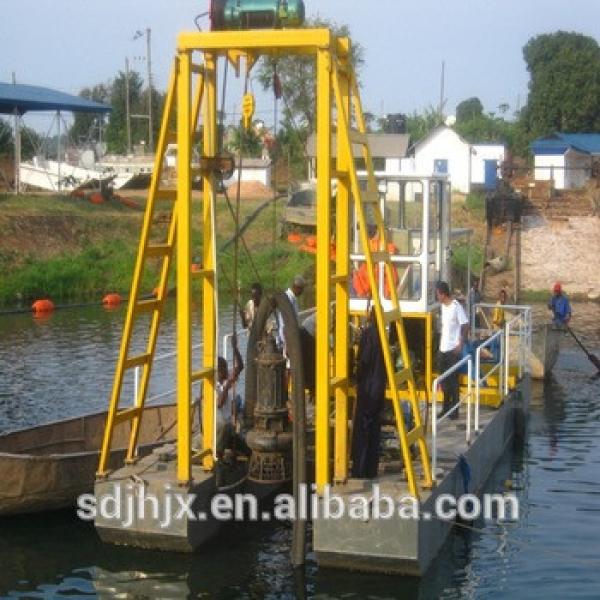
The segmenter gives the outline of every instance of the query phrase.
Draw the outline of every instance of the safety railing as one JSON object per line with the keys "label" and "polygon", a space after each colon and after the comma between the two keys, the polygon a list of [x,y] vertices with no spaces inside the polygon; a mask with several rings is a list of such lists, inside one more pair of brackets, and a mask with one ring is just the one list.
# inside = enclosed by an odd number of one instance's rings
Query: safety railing
{"label": "safety railing", "polygon": [[[137,366],[134,371],[133,407],[136,405],[136,399],[138,395],[140,377],[143,367]],[[175,394],[176,390],[172,389],[154,396],[151,396],[146,399],[146,405],[156,401],[171,397]],[[154,358],[154,363],[177,357],[177,352],[164,353],[166,354],[159,355]],[[200,344],[192,346],[192,350],[196,350],[202,348],[204,344]],[[199,381],[192,384],[192,388],[202,383]]]}
{"label": "safety railing", "polygon": [[[519,337],[519,350],[522,354],[520,358],[520,375],[528,369],[528,353],[531,348],[533,325],[533,314],[531,306],[521,305],[503,305],[488,303],[476,303],[472,309],[473,319],[471,326],[471,330],[474,336],[478,337],[483,334],[490,334],[495,331],[487,318],[486,312],[490,312],[495,309],[499,308],[508,313],[515,313],[515,317],[521,318],[517,332],[514,327],[511,330],[511,335]],[[489,322],[487,327],[475,327],[475,321],[478,314],[482,315],[484,320]]]}
{"label": "safety railing", "polygon": [[[504,338],[505,334],[504,330],[500,330],[490,337],[477,347],[475,354],[475,367],[476,375],[474,421],[474,430],[476,434],[479,432],[480,396],[481,385],[487,385],[492,375],[498,373],[498,391],[503,397],[504,393],[504,387],[503,382],[505,371],[506,354],[504,350]],[[482,377],[481,372],[481,356],[482,350],[487,349],[494,355],[493,348],[496,343],[501,347],[497,357],[498,359],[494,366],[486,373]]]}
{"label": "safety railing", "polygon": [[[433,381],[431,398],[432,403],[431,412],[431,459],[432,479],[436,481],[438,436],[438,425],[455,413],[466,400],[467,408],[466,431],[466,442],[470,444],[471,432],[472,409],[471,411],[472,401],[471,397],[472,391],[472,357],[470,354],[463,358]],[[459,397],[459,402],[438,418],[436,401],[438,389],[441,383],[452,376],[458,376],[458,372],[463,369],[464,365],[467,365],[467,375],[468,379],[467,390],[467,394],[465,398]]]}
{"label": "safety railing", "polygon": [[[529,370],[529,356],[532,338],[532,310],[530,306],[483,304],[477,304],[476,308],[489,309],[501,308],[516,314],[494,333],[490,328],[479,328],[474,331],[475,336],[492,333],[476,347],[475,351],[466,356],[434,380],[432,387],[431,446],[431,459],[432,477],[434,481],[437,468],[439,439],[439,425],[466,403],[467,407],[466,432],[466,445],[470,444],[473,436],[480,432],[480,417],[481,391],[484,386],[488,389],[494,375],[497,381],[497,393],[502,398],[508,396],[510,389],[510,369],[513,364],[517,364],[519,379]],[[436,407],[436,397],[441,383],[463,369],[467,364],[467,394],[460,397],[460,401],[447,412],[438,417]],[[492,356],[491,368],[482,374],[483,356],[484,350],[488,350]],[[516,340],[517,344],[516,360],[513,361],[511,340]]]}

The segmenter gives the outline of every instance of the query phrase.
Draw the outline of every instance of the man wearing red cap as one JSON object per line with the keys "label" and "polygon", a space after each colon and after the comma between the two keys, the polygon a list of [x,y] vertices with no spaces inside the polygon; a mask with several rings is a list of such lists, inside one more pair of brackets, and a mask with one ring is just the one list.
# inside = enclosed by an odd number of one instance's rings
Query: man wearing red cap
{"label": "man wearing red cap", "polygon": [[553,295],[549,302],[548,307],[553,313],[553,323],[558,326],[568,325],[571,317],[571,307],[568,298],[563,293],[561,283],[555,282],[553,289]]}

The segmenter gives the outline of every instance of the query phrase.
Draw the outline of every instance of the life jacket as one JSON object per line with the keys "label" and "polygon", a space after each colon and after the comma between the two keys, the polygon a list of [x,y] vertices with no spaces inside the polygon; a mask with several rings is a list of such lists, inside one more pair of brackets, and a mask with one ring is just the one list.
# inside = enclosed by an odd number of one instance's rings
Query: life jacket
{"label": "life jacket", "polygon": [[[353,272],[353,277],[352,281],[355,292],[358,297],[363,298],[370,297],[371,293],[366,262],[363,262],[358,269]],[[379,249],[379,238],[372,238],[368,241],[371,252],[377,252]],[[398,253],[398,248],[391,242],[387,242],[387,251],[392,256]],[[388,278],[386,275],[384,289],[385,298],[390,298],[391,292]],[[395,287],[397,287],[399,282],[399,275],[396,267],[392,265],[393,278]],[[379,269],[377,264],[375,265],[375,279],[378,283],[379,275]]]}

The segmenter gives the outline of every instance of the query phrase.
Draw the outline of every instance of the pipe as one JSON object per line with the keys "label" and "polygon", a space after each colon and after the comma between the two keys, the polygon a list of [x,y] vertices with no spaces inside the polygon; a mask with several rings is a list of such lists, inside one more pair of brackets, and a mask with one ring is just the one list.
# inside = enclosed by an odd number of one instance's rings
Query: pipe
{"label": "pipe", "polygon": [[259,307],[249,335],[246,365],[246,382],[244,416],[248,428],[252,428],[257,392],[257,344],[261,339],[269,318],[275,310],[278,310],[285,328],[286,348],[290,364],[292,383],[292,391],[291,396],[293,424],[293,491],[297,515],[294,521],[291,554],[293,567],[301,567],[305,561],[306,519],[300,517],[301,488],[306,486],[307,479],[306,470],[306,412],[304,392],[304,367],[299,326],[296,314],[285,293],[280,293],[263,299]]}

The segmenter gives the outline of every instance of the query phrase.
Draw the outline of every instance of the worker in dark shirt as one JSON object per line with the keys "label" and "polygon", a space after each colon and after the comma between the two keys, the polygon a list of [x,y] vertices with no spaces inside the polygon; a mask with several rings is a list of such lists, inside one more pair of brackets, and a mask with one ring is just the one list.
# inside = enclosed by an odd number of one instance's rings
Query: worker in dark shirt
{"label": "worker in dark shirt", "polygon": [[357,388],[357,400],[353,426],[352,455],[352,478],[373,478],[377,477],[380,450],[381,416],[384,408],[387,377],[382,349],[374,309],[370,315],[369,324],[362,334],[360,339],[358,353]]}
{"label": "worker in dark shirt", "polygon": [[553,288],[553,294],[548,304],[548,308],[553,312],[553,321],[554,325],[559,326],[569,325],[568,324],[571,318],[571,310],[570,303],[566,295],[563,293],[561,284],[557,281]]}

